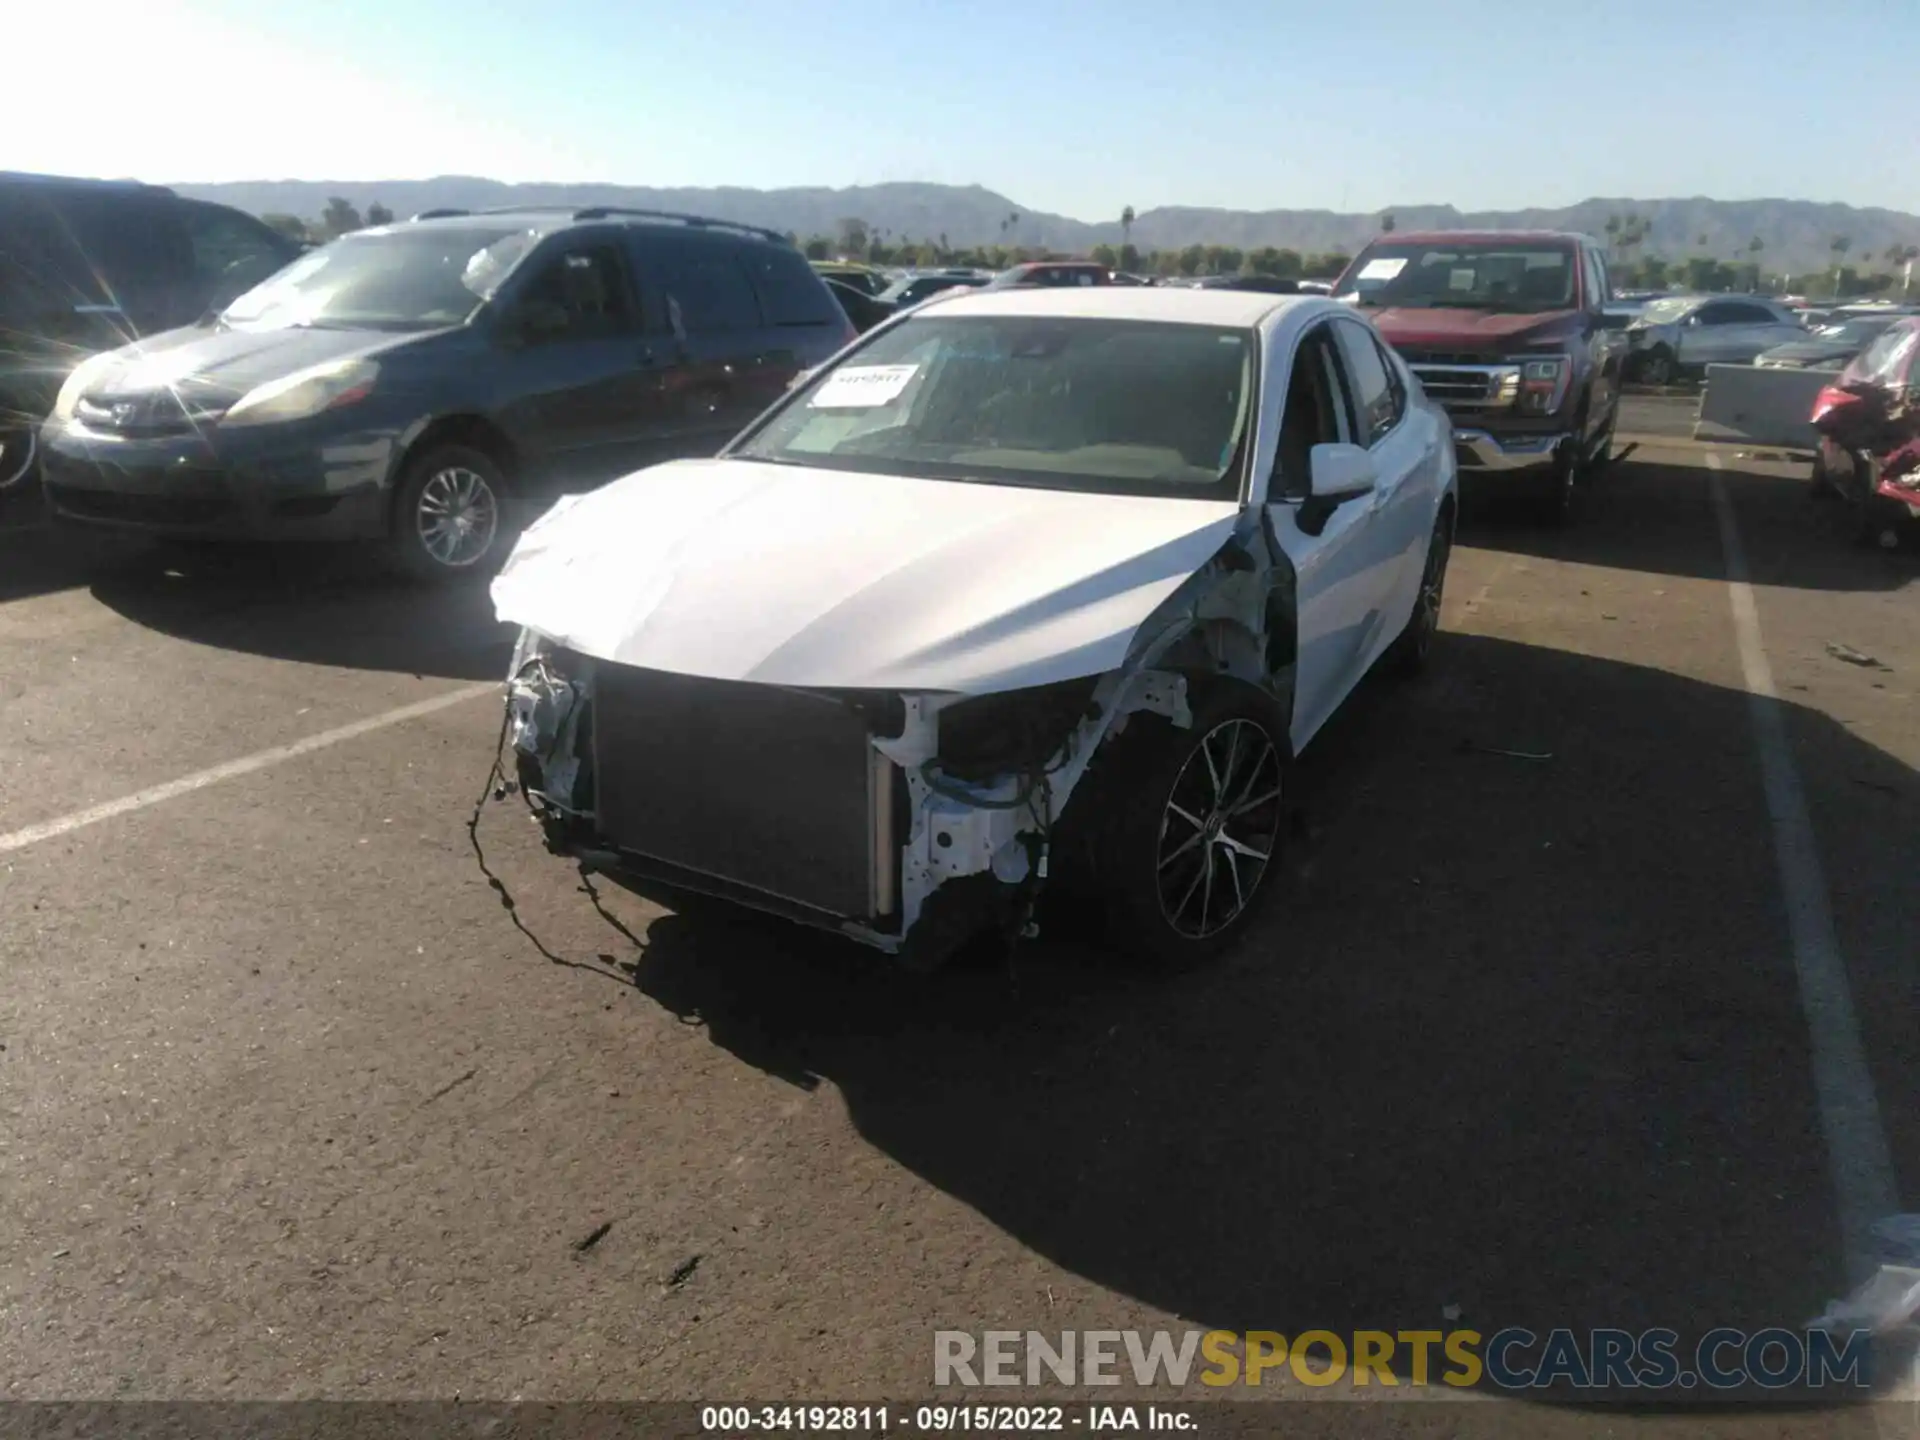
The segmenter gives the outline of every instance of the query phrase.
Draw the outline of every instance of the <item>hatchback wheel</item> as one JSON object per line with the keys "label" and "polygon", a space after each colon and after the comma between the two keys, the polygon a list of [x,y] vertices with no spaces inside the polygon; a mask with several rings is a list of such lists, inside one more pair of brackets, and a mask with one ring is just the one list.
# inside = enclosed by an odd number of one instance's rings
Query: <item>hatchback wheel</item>
{"label": "hatchback wheel", "polygon": [[1154,713],[1135,713],[1089,780],[1095,787],[1097,896],[1113,938],[1133,954],[1163,968],[1186,968],[1210,960],[1234,943],[1268,896],[1281,847],[1290,767],[1285,729],[1277,706],[1253,688],[1230,683],[1192,696],[1192,727],[1180,728]]}
{"label": "hatchback wheel", "polygon": [[509,496],[502,470],[488,454],[470,447],[449,445],[433,448],[411,463],[396,498],[392,537],[396,558],[406,571],[423,578],[442,580],[486,572],[502,553],[509,528],[507,520]]}
{"label": "hatchback wheel", "polygon": [[1673,382],[1679,372],[1672,352],[1667,346],[1656,346],[1644,356],[1639,367],[1640,378],[1644,383],[1652,385],[1665,385]]}

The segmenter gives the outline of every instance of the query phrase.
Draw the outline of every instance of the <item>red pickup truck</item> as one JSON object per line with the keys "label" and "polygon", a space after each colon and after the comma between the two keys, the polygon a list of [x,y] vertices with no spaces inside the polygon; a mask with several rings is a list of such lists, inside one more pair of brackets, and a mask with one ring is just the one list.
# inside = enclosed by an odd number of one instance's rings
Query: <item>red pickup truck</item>
{"label": "red pickup truck", "polygon": [[1573,514],[1578,494],[1611,457],[1625,342],[1604,311],[1611,291],[1602,247],[1588,236],[1547,231],[1463,231],[1386,234],[1362,249],[1335,284],[1334,295],[1360,307],[1452,418],[1462,485],[1484,488],[1495,482],[1521,489],[1538,502],[1546,518],[1561,524]]}

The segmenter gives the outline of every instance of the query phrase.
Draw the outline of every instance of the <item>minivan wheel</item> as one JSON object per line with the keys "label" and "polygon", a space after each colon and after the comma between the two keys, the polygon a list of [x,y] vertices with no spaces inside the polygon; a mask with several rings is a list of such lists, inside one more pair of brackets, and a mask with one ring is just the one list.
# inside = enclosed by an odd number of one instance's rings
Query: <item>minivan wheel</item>
{"label": "minivan wheel", "polygon": [[1158,714],[1136,711],[1099,765],[1100,826],[1095,842],[1099,898],[1112,938],[1135,957],[1164,970],[1188,969],[1214,959],[1235,943],[1271,893],[1282,841],[1290,768],[1286,731],[1278,706],[1254,688],[1229,681],[1189,695],[1193,725],[1179,728]]}
{"label": "minivan wheel", "polygon": [[434,446],[410,462],[396,497],[391,536],[394,557],[405,571],[421,579],[444,580],[487,572],[503,552],[508,532],[509,491],[500,466],[485,452],[463,445]]}

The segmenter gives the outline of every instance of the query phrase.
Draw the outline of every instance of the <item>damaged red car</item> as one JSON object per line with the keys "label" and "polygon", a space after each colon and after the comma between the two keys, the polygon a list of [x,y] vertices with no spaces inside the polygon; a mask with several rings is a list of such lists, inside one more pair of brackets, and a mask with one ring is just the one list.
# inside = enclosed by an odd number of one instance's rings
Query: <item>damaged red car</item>
{"label": "damaged red car", "polygon": [[1839,498],[1855,510],[1860,536],[1891,548],[1900,542],[1902,528],[1920,520],[1920,317],[1909,317],[1893,325],[1818,394],[1809,420],[1820,437],[1812,477],[1816,498]]}

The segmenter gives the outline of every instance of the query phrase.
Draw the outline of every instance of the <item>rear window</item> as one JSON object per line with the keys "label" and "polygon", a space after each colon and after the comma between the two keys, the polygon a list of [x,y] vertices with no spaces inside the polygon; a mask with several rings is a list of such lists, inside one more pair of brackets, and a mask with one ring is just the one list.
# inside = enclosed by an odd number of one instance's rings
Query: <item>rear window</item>
{"label": "rear window", "polygon": [[1902,381],[1920,338],[1920,324],[1909,323],[1889,330],[1870,345],[1850,368],[1855,378],[1882,385],[1898,384]]}
{"label": "rear window", "polygon": [[705,335],[757,330],[764,324],[758,295],[734,247],[723,244],[671,244],[652,249],[642,257],[643,282],[664,292],[670,311],[689,335]]}
{"label": "rear window", "polygon": [[775,326],[837,324],[839,319],[832,296],[808,263],[797,253],[769,245],[745,249],[740,254],[768,321]]}

